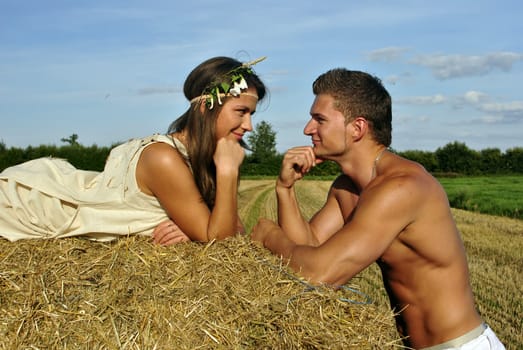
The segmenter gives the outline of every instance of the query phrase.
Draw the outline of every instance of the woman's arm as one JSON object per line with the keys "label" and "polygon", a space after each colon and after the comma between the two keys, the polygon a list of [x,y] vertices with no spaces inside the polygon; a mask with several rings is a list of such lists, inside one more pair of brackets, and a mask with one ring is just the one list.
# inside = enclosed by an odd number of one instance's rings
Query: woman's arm
{"label": "woman's arm", "polygon": [[154,143],[144,149],[138,162],[136,173],[138,185],[144,193],[157,197],[169,216],[179,228],[184,233],[192,240],[199,241],[208,241],[214,239],[222,239],[237,234],[238,213],[237,208],[237,189],[239,168],[244,155],[243,150],[236,141],[220,140],[215,155],[215,162],[217,171],[215,207],[210,211],[201,195],[194,180],[193,175],[182,156],[170,145],[163,143]]}

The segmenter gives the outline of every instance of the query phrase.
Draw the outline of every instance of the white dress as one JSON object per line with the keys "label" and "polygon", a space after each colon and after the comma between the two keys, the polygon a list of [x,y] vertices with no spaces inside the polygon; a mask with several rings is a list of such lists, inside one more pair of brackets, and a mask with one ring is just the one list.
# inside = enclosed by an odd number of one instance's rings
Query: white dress
{"label": "white dress", "polygon": [[82,236],[99,241],[108,241],[123,235],[151,235],[154,228],[168,217],[156,197],[145,194],[139,189],[136,180],[136,167],[140,154],[146,146],[156,142],[163,142],[177,148],[190,166],[186,149],[179,140],[163,135],[156,134],[145,138],[133,139],[112,149],[102,172],[78,170],[65,160],[57,158],[40,158],[5,169],[0,175],[0,236],[12,241],[23,239],[45,239]]}

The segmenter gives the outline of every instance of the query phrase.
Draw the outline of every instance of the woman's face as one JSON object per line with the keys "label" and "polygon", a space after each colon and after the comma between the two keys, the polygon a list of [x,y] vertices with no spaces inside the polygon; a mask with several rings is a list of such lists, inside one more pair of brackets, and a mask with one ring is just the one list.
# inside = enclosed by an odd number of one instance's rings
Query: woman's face
{"label": "woman's face", "polygon": [[[227,138],[236,140],[239,142],[243,137],[246,132],[252,131],[252,125],[251,118],[255,111],[258,100],[253,96],[241,94],[237,97],[230,97],[226,99],[216,121],[216,135],[217,141],[222,138]],[[256,90],[252,88],[247,90],[250,94],[256,94]]]}

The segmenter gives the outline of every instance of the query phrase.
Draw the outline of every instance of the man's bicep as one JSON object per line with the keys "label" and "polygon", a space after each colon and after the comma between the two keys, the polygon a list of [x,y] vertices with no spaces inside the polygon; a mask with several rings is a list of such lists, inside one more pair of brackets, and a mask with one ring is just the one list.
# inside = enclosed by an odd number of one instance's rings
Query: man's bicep
{"label": "man's bicep", "polygon": [[393,184],[362,197],[350,221],[345,224],[341,230],[334,235],[326,244],[327,255],[332,254],[338,257],[337,264],[350,266],[348,277],[369,265],[383,255],[391,245],[410,223],[416,210],[416,202],[409,193],[400,187]]}
{"label": "man's bicep", "polygon": [[304,271],[315,280],[337,285],[342,284],[374,262],[387,251],[397,237],[412,220],[420,201],[411,195],[415,190],[403,183],[401,187],[395,182],[376,190],[371,191],[361,197],[357,207],[350,215],[343,227],[329,237],[314,253],[314,260],[315,264],[311,271]]}
{"label": "man's bicep", "polygon": [[358,273],[376,261],[386,250],[393,240],[392,236],[382,235],[383,231],[381,225],[375,219],[363,218],[361,213],[357,213],[353,218],[327,240],[318,250],[315,259],[318,266],[321,266],[321,273],[316,278],[325,283],[336,285],[344,284]]}

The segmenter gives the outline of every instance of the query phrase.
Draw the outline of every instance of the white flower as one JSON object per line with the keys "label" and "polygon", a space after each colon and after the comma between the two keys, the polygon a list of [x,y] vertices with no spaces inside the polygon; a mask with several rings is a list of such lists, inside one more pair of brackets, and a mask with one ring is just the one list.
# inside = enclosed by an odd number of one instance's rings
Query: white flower
{"label": "white flower", "polygon": [[248,88],[248,86],[244,78],[242,77],[239,83],[235,81],[233,86],[229,91],[229,93],[233,96],[239,96],[242,90]]}
{"label": "white flower", "polygon": [[247,89],[248,87],[247,83],[243,77],[242,77],[240,81],[240,84],[239,85],[241,89]]}
{"label": "white flower", "polygon": [[229,90],[229,92],[232,96],[236,96],[235,97],[240,95],[241,91],[240,85],[236,82],[235,82],[233,87]]}

